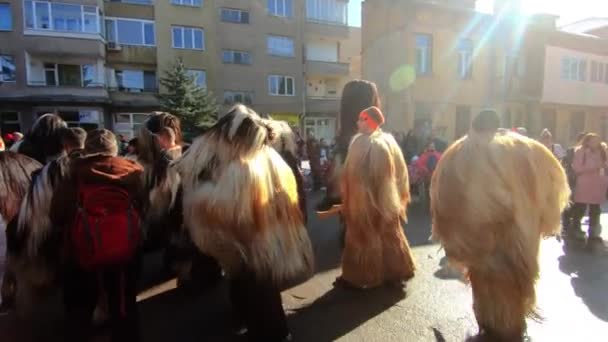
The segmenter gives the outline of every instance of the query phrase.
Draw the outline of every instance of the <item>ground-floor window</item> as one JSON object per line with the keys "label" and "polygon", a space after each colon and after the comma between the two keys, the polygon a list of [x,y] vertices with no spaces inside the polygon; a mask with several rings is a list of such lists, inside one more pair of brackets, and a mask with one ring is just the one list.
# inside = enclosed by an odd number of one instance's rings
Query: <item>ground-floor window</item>
{"label": "ground-floor window", "polygon": [[335,136],[335,118],[319,117],[317,118],[306,118],[304,121],[304,130],[306,137],[313,136],[319,140],[323,139],[327,144],[331,144]]}
{"label": "ground-floor window", "polygon": [[15,111],[4,111],[0,113],[0,131],[3,135],[6,134],[16,132],[21,132],[21,129],[19,119],[19,113]]}
{"label": "ground-floor window", "polygon": [[69,127],[80,127],[86,130],[91,130],[103,127],[103,112],[99,110],[95,109],[78,109],[64,108],[66,109],[50,110],[40,110],[37,112],[38,118],[39,117],[46,113],[54,113],[60,116],[67,123]]}
{"label": "ground-floor window", "polygon": [[131,139],[137,135],[141,127],[145,122],[150,114],[144,113],[116,113],[113,115],[114,121],[114,130],[117,135],[121,134],[127,139]]}

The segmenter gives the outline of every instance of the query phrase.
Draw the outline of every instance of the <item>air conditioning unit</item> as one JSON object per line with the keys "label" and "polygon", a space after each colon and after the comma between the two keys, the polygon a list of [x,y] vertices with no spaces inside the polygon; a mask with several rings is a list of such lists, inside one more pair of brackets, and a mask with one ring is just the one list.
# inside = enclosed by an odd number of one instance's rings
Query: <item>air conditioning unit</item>
{"label": "air conditioning unit", "polygon": [[110,51],[121,51],[122,49],[122,47],[115,42],[108,42],[107,45],[107,49]]}

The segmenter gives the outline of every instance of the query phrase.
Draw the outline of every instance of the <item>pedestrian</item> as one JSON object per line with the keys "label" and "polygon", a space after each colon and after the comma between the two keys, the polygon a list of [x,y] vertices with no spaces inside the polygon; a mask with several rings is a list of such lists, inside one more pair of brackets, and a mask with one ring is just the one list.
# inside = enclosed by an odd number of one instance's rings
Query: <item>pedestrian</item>
{"label": "pedestrian", "polygon": [[11,147],[11,151],[17,152],[28,156],[43,164],[45,164],[57,158],[64,152],[61,140],[62,130],[67,129],[67,124],[57,115],[48,113],[39,117],[34,123],[32,127],[22,140],[16,143]]}
{"label": "pedestrian", "polygon": [[572,236],[578,239],[585,239],[585,234],[581,229],[581,220],[588,208],[589,212],[589,242],[601,242],[601,227],[600,223],[601,205],[606,199],[606,195],[608,188],[608,174],[605,172],[608,167],[608,160],[606,151],[602,144],[600,137],[593,133],[588,133],[582,140],[580,145],[575,151],[572,166],[576,176],[576,184],[574,188],[572,214]]}
{"label": "pedestrian", "polygon": [[501,121],[495,111],[487,110],[481,112],[473,121],[469,135],[451,145],[439,161],[432,180],[431,190],[432,232],[434,239],[440,241],[449,260],[455,265],[461,265],[472,288],[474,313],[479,327],[478,341],[523,341],[526,329],[526,318],[537,317],[535,283],[539,276],[539,264],[538,257],[541,238],[556,234],[559,230],[561,212],[568,203],[569,191],[566,175],[556,158],[540,143],[516,133],[497,133]]}
{"label": "pedestrian", "polygon": [[349,145],[352,139],[358,132],[357,123],[360,113],[365,109],[374,106],[380,108],[380,99],[376,84],[372,82],[364,80],[354,80],[347,83],[343,88],[338,119],[338,123],[336,141],[336,146],[331,163],[331,168],[328,173],[327,186],[325,197],[317,204],[316,209],[319,214],[330,212],[334,206],[340,203],[340,176]]}
{"label": "pedestrian", "polygon": [[551,151],[558,160],[562,160],[566,156],[566,152],[561,145],[554,142],[553,137],[550,131],[546,128],[541,132],[539,141],[546,147]]}
{"label": "pedestrian", "polygon": [[[54,227],[62,227],[68,239],[64,285],[64,301],[66,312],[68,341],[84,341],[89,338],[93,312],[100,299],[107,302],[112,341],[139,341],[139,327],[136,301],[141,231],[139,224],[142,191],[141,176],[143,168],[135,162],[119,157],[117,141],[113,133],[104,129],[95,129],[88,134],[82,156],[70,164],[69,176],[60,185],[61,191],[54,194],[51,203],[51,220]],[[96,228],[95,235],[90,229]]]}
{"label": "pedestrian", "polygon": [[[582,132],[577,135],[576,143],[567,150],[564,157],[561,161],[561,163],[566,173],[570,189],[575,189],[576,183],[576,173],[572,166],[576,149],[579,147],[587,133],[586,132]],[[580,230],[576,230],[572,231],[573,223],[573,206],[571,205],[566,208],[562,214],[562,232],[565,237],[581,238]],[[571,195],[570,202],[573,203],[573,192]]]}
{"label": "pedestrian", "polygon": [[317,191],[321,188],[322,182],[321,156],[321,148],[319,143],[315,137],[311,134],[308,139],[306,145],[310,168],[313,181],[313,191]]}
{"label": "pedestrian", "polygon": [[341,186],[341,197],[343,201],[341,211],[346,225],[345,246],[342,257],[342,274],[336,281],[336,285],[361,289],[369,289],[384,285],[393,285],[402,286],[403,282],[413,277],[415,268],[412,254],[401,224],[406,221],[406,210],[410,199],[407,167],[398,144],[392,135],[381,131],[380,127],[384,122],[384,116],[378,107],[371,107],[361,112],[358,122],[359,133],[354,138],[350,145],[342,173]]}
{"label": "pedestrian", "polygon": [[292,171],[278,153],[269,146],[281,135],[272,131],[270,124],[244,105],[237,105],[194,142],[187,153],[175,165],[183,180],[185,222],[196,245],[202,252],[210,254],[219,261],[229,280],[230,296],[237,320],[245,329],[249,341],[271,342],[288,340],[290,336],[280,294],[281,290],[297,278],[311,276],[314,264],[312,249],[299,207],[296,181]]}
{"label": "pedestrian", "polygon": [[138,152],[138,139],[136,138],[131,138],[133,139],[129,140],[126,152],[125,158],[132,160],[137,160]]}

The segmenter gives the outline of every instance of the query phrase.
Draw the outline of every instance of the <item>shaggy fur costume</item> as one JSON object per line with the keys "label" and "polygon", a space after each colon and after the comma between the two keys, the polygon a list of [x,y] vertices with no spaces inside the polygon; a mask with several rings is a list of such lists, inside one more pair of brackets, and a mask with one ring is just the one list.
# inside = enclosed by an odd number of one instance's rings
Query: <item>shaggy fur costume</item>
{"label": "shaggy fur costume", "polygon": [[[30,186],[32,174],[43,166],[35,160],[25,156],[11,152],[0,152],[0,234],[4,234],[8,224],[16,217],[22,201]],[[14,270],[11,264],[7,262],[3,278],[1,294],[3,305],[12,305],[15,296],[16,284]]]}
{"label": "shaggy fur costume", "polygon": [[292,171],[282,158],[271,146],[280,133],[272,131],[271,124],[244,106],[237,106],[204,134],[196,140],[180,160],[175,165],[183,180],[184,206],[184,220],[197,247],[217,259],[230,278],[236,276],[245,268],[253,271],[258,278],[278,284],[290,281],[299,276],[313,274],[313,257],[311,245],[298,204],[297,184]]}
{"label": "shaggy fur costume", "polygon": [[346,226],[345,247],[342,258],[342,279],[354,286],[364,288],[371,288],[390,283],[399,283],[414,276],[415,265],[407,239],[404,234],[401,222],[406,220],[406,209],[410,199],[407,168],[400,149],[392,135],[378,131],[370,135],[360,134],[354,137],[348,151],[341,180],[342,213]]}
{"label": "shaggy fur costume", "polygon": [[567,204],[570,193],[565,173],[560,164],[548,149],[536,141],[514,133],[473,132],[456,142],[444,153],[432,178],[431,197],[433,224],[433,237],[441,242],[450,261],[463,267],[473,291],[474,309],[481,335],[493,341],[520,341],[525,331],[525,317],[537,317],[535,310],[535,282],[539,275],[538,257],[540,238],[559,233],[560,214]]}

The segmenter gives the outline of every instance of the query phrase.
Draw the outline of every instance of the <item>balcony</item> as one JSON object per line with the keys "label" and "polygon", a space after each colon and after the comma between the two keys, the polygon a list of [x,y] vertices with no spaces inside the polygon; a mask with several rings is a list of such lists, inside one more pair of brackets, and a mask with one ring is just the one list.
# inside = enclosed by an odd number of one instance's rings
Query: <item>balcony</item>
{"label": "balcony", "polygon": [[157,65],[157,48],[155,47],[142,46],[126,45],[119,45],[112,43],[108,43],[106,47],[107,51],[107,63],[117,63],[141,65]]}
{"label": "balcony", "polygon": [[152,0],[122,0],[120,1],[112,0],[109,2],[105,1],[105,9],[107,17],[119,17],[132,18],[145,19],[154,20],[154,4]]}
{"label": "balcony", "polygon": [[308,17],[306,19],[305,32],[306,38],[329,37],[342,39],[346,39],[350,36],[350,31],[349,27],[345,24],[336,22],[326,21]]}
{"label": "balcony", "polygon": [[145,89],[145,92],[134,92],[118,91],[118,88],[110,89],[110,96],[112,103],[113,107],[127,107],[131,108],[135,107],[146,108],[154,107],[155,108],[159,106],[157,95],[157,90],[153,89]]}
{"label": "balcony", "polygon": [[332,114],[336,115],[338,113],[340,104],[340,97],[322,96],[308,96],[306,100],[306,108],[307,114],[317,113],[326,114]]}
{"label": "balcony", "polygon": [[32,102],[41,102],[64,103],[62,102],[89,104],[100,104],[109,103],[109,95],[107,90],[103,84],[90,84],[86,87],[72,86],[55,86],[47,85],[43,82],[28,81],[28,87],[19,92],[22,98]]}
{"label": "balcony", "polygon": [[349,76],[349,63],[331,62],[324,61],[306,60],[306,71],[308,75],[331,76]]}
{"label": "balcony", "polygon": [[66,37],[50,36],[24,36],[24,46],[25,50],[32,54],[44,56],[80,57],[95,58],[104,58],[106,54],[106,50],[103,42],[101,36],[97,35],[97,39],[75,39]]}

